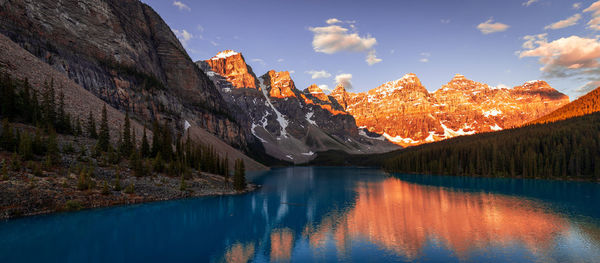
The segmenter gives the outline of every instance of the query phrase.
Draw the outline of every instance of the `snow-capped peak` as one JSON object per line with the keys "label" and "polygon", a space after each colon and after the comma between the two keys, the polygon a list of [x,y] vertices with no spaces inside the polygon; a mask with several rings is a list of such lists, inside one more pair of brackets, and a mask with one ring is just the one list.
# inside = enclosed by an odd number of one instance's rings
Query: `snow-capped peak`
{"label": "snow-capped peak", "polygon": [[222,59],[235,55],[240,54],[232,50],[225,50],[218,53],[212,58],[210,59],[215,60]]}

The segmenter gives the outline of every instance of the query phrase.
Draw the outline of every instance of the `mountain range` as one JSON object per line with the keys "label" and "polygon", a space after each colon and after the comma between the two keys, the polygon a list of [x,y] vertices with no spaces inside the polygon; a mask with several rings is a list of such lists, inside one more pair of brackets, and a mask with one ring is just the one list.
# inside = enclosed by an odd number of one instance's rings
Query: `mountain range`
{"label": "mountain range", "polygon": [[[266,163],[304,163],[310,161],[320,152],[333,150],[354,154],[370,154],[387,152],[404,147],[438,141],[457,136],[500,130],[520,126],[535,120],[569,103],[569,98],[551,87],[544,81],[531,81],[512,88],[500,88],[470,80],[459,74],[435,92],[429,92],[415,74],[408,74],[366,92],[349,92],[340,84],[328,95],[315,84],[302,88],[297,86],[288,72],[268,71],[258,77],[239,51],[225,50],[206,60],[193,62],[171,29],[153,9],[137,0],[40,1],[5,1],[0,7],[0,32],[17,45],[7,45],[31,53],[41,63],[51,66],[53,74],[61,74],[80,89],[104,101],[113,109],[122,113],[127,111],[141,128],[155,121],[169,124],[175,134],[182,134],[189,123],[190,138],[213,146],[221,154],[245,159],[249,169],[261,170],[267,168],[253,159]],[[8,59],[0,67],[10,72],[29,71],[23,77],[31,77],[40,73],[34,68],[15,68]],[[88,113],[79,111],[82,118]]]}

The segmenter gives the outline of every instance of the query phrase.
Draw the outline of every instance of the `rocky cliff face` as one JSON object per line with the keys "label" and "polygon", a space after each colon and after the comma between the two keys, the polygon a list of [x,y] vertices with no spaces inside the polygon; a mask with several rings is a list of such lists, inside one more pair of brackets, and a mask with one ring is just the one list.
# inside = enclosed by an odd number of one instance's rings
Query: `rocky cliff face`
{"label": "rocky cliff face", "polygon": [[[302,163],[313,159],[317,151],[340,150],[352,153],[366,153],[383,152],[398,148],[378,135],[359,130],[353,117],[347,113],[337,101],[323,93],[315,84],[303,91],[298,90],[288,71],[278,72],[271,70],[255,80],[256,88],[248,87],[248,84],[240,84],[238,76],[248,68],[240,52],[226,51],[230,56],[218,55],[208,60],[196,62],[202,68],[218,88],[229,105],[235,112],[235,118],[257,138],[262,144],[268,154],[279,159],[296,163]],[[222,65],[234,65],[225,71]]]}
{"label": "rocky cliff face", "polygon": [[256,77],[251,67],[247,65],[241,53],[238,53],[231,50],[226,50],[219,53],[211,59],[205,61],[212,70],[222,76],[226,76],[226,80],[231,83],[232,86],[236,88],[251,88],[256,89],[258,85]]}
{"label": "rocky cliff face", "polygon": [[521,125],[544,115],[569,102],[568,97],[552,88],[544,81],[531,81],[511,89],[498,88],[470,80],[458,74],[448,83],[434,93],[427,92],[415,74],[408,74],[400,79],[386,83],[365,93],[349,93],[339,86],[330,94],[346,111],[354,116],[358,125],[365,127],[370,131],[383,134],[390,140],[400,145],[407,146],[437,141],[457,136],[505,129]]}
{"label": "rocky cliff face", "polygon": [[27,50],[69,77],[83,87],[121,111],[130,110],[139,118],[147,122],[154,119],[171,121],[178,130],[186,119],[193,125],[204,128],[230,144],[244,149],[254,138],[233,121],[225,102],[212,82],[190,59],[185,50],[167,24],[148,6],[137,0],[66,0],[62,1],[36,0],[2,1],[0,8],[0,31]]}

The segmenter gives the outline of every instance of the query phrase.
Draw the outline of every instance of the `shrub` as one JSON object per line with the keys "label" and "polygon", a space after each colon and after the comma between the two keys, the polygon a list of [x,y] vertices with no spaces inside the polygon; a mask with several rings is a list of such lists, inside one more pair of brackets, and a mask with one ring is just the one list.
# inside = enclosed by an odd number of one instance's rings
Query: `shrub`
{"label": "shrub", "polygon": [[65,208],[66,211],[77,211],[82,209],[83,207],[83,206],[79,201],[75,200],[68,200],[65,204],[64,208]]}

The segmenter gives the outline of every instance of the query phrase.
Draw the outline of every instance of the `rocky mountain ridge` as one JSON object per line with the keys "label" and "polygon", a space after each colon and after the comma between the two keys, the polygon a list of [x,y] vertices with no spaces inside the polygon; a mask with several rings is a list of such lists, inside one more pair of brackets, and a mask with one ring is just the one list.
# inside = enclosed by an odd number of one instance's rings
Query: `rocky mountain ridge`
{"label": "rocky mountain ridge", "polygon": [[175,131],[181,131],[186,120],[194,126],[208,131],[234,147],[247,151],[255,141],[254,137],[236,122],[222,97],[212,82],[193,62],[171,29],[151,7],[137,0],[74,0],[56,1],[44,0],[36,1],[16,0],[3,2],[0,6],[0,32],[92,93],[120,111],[128,111],[148,124],[154,120],[170,122]]}
{"label": "rocky mountain ridge", "polygon": [[[297,163],[304,163],[314,158],[317,152],[331,150],[339,150],[350,153],[378,153],[399,148],[380,136],[370,137],[356,126],[354,118],[343,109],[333,98],[328,96],[316,85],[312,85],[303,91],[299,90],[287,71],[278,72],[271,70],[258,78],[250,71],[241,53],[233,51],[224,51],[205,61],[197,61],[198,65],[211,79],[219,89],[225,100],[236,112],[235,118],[239,120],[263,145],[269,155],[282,160]],[[243,74],[248,81],[238,81]],[[258,83],[254,88],[250,83]]]}
{"label": "rocky mountain ridge", "polygon": [[543,116],[569,102],[569,98],[551,87],[544,81],[531,81],[519,86],[508,89],[495,87],[467,79],[464,75],[457,74],[446,84],[432,94],[423,86],[417,76],[411,73],[397,80],[388,82],[372,90],[361,93],[348,92],[342,87],[337,87],[331,94],[346,111],[355,117],[357,124],[373,132],[382,134],[391,141],[403,146],[408,146],[437,141],[457,136],[500,130],[518,126]]}

